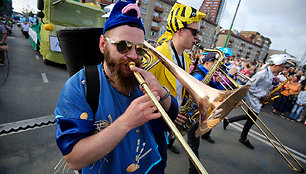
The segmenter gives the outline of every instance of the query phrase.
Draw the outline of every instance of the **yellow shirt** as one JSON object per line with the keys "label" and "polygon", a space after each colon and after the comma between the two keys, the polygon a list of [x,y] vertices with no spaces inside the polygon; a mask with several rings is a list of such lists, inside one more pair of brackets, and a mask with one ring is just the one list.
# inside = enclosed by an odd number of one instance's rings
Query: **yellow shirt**
{"label": "yellow shirt", "polygon": [[[171,96],[172,94],[175,98],[177,94],[176,85],[176,79],[174,75],[161,63],[158,63],[151,69],[149,71],[154,74],[157,79],[161,84],[169,89]],[[159,52],[165,56],[170,60],[173,62],[173,58],[169,46],[165,41],[162,45],[156,48]],[[185,61],[186,72],[189,72],[189,68],[191,61],[188,54],[185,51],[183,52]],[[154,57],[154,62],[157,61],[158,58]]]}

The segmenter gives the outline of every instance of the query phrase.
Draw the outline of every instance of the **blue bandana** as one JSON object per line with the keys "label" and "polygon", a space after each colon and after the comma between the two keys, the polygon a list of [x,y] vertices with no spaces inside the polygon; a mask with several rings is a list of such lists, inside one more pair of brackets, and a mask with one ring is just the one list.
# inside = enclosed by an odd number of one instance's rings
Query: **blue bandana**
{"label": "blue bandana", "polygon": [[141,21],[140,14],[140,10],[136,3],[136,0],[119,0],[115,5],[113,8],[109,17],[106,21],[104,26],[103,33],[104,35],[105,33],[105,32],[113,28],[123,25],[128,25],[132,27],[136,27],[142,29],[144,32],[145,34],[145,30],[143,25]]}

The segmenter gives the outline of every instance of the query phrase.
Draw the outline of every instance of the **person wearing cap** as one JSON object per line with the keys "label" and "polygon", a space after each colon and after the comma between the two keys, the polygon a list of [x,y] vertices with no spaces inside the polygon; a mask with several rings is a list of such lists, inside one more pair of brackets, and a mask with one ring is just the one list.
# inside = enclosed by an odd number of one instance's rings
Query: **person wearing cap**
{"label": "person wearing cap", "polygon": [[[202,59],[202,64],[199,64],[194,70],[191,74],[191,75],[200,81],[204,79],[206,75],[211,69],[214,64],[218,59],[218,55],[216,53],[210,52]],[[195,137],[195,133],[198,128],[199,124],[198,122],[196,125],[187,132],[188,143],[195,154],[199,159],[199,151],[198,151],[200,144],[200,137]],[[211,79],[208,85],[214,88],[219,89],[223,89],[222,85],[220,84],[221,80],[219,77],[214,76],[212,80]],[[201,136],[203,139],[211,143],[215,142],[211,137],[210,135],[212,130],[211,130]],[[197,170],[191,161],[189,163],[189,174],[197,174],[198,172]]]}
{"label": "person wearing cap", "polygon": [[[282,71],[286,64],[291,62],[287,61],[294,59],[290,55],[286,54],[276,54],[271,56],[271,58],[267,61],[265,65],[262,66],[261,70],[252,76],[251,81],[247,82],[250,86],[250,88],[244,100],[251,109],[248,110],[248,114],[249,114],[255,122],[262,106],[262,103],[259,101],[263,98],[267,100],[270,98],[269,92],[273,87],[272,83],[273,81],[274,73],[278,73]],[[240,137],[239,142],[251,149],[254,149],[254,147],[247,138],[248,133],[254,123],[247,115],[239,115],[241,116],[236,116],[229,119],[225,118],[223,121],[223,127],[225,131],[230,122],[231,123],[243,120],[246,120]]]}
{"label": "person wearing cap", "polygon": [[[142,173],[163,173],[163,171],[157,172],[151,170],[162,160],[155,135],[156,131],[165,131],[167,127],[156,107],[147,95],[139,85],[133,74],[133,71],[138,72],[143,76],[154,95],[168,113],[169,117],[174,120],[177,115],[178,106],[176,100],[156,79],[152,74],[143,70],[138,67],[141,66],[141,57],[143,54],[143,46],[145,30],[141,22],[140,11],[135,0],[126,0],[117,2],[105,24],[103,34],[100,38],[99,48],[104,55],[104,59],[103,63],[97,66],[100,82],[99,105],[95,115],[87,102],[85,93],[86,83],[84,68],[71,77],[65,84],[62,91],[54,113],[57,125],[56,136],[56,141],[58,146],[62,153],[68,167],[74,170],[81,170],[82,174],[93,173],[115,174],[131,172]],[[132,61],[136,63],[137,67],[129,68],[128,63]],[[166,141],[165,136],[159,138]]]}
{"label": "person wearing cap", "polygon": [[[183,5],[184,4],[175,3],[170,12],[167,21],[168,22],[166,31],[158,40],[159,43],[163,43],[156,49],[174,63],[179,66],[187,72],[189,72],[189,67],[191,63],[189,56],[185,50],[191,49],[196,42],[199,38],[198,33],[199,35],[200,23],[202,17],[205,17],[205,14],[198,11],[192,7]],[[168,88],[170,92],[177,100],[179,105],[181,104],[183,97],[183,87],[180,83],[175,77],[163,64],[159,63],[150,70],[155,76],[162,85]],[[169,143],[168,147],[173,153],[179,153],[179,150],[173,145],[175,138],[171,133],[168,139],[169,139]],[[175,124],[182,124],[186,118],[179,114],[178,118],[175,120]],[[155,57],[154,62],[158,59]]]}

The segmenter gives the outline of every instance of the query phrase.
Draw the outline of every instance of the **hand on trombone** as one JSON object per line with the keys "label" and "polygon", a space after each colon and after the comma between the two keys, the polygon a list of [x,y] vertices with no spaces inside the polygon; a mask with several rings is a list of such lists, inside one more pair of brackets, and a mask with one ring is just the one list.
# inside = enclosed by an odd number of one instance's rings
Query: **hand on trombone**
{"label": "hand on trombone", "polygon": [[266,95],[262,97],[266,100],[270,100],[271,96],[270,94],[266,94]]}
{"label": "hand on trombone", "polygon": [[241,106],[242,106],[243,102],[241,101],[239,102],[235,105],[235,108],[237,108]]}
{"label": "hand on trombone", "polygon": [[237,71],[238,73],[238,69],[236,68],[233,68],[227,72],[229,73],[233,76],[236,75]]}
{"label": "hand on trombone", "polygon": [[[151,72],[149,72],[137,67],[131,67],[131,70],[137,72],[139,72],[142,76],[148,85],[150,89],[153,93],[156,92],[158,94],[159,98],[158,100],[162,99],[162,98],[168,94],[168,91],[162,86]],[[166,97],[163,101],[167,102],[166,101],[170,99],[170,97]],[[140,86],[140,89],[145,93],[144,89]]]}
{"label": "hand on trombone", "polygon": [[[125,124],[130,128],[134,128],[142,125],[150,120],[155,119],[161,117],[161,113],[160,112],[156,112],[157,108],[149,96],[145,91],[142,86],[140,86],[140,90],[145,94],[143,96],[139,97],[131,102],[131,103],[127,109],[122,116],[122,118],[125,118]],[[159,83],[153,74],[142,69],[137,67],[129,67],[132,71],[140,73],[155,97],[159,102],[161,98],[162,98],[168,95],[168,91]],[[168,97],[163,100],[162,104],[166,111],[167,110],[168,110],[170,106],[171,102],[171,97]]]}
{"label": "hand on trombone", "polygon": [[174,122],[177,126],[180,125],[184,124],[186,122],[187,118],[184,116],[180,114],[179,113],[177,117],[174,121]]}

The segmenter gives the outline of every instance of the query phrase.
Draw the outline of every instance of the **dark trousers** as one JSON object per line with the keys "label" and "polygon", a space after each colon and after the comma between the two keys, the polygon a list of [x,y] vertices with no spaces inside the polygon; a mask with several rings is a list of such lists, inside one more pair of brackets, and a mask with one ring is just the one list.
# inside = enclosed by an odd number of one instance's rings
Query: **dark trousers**
{"label": "dark trousers", "polygon": [[5,62],[5,51],[1,50],[0,51],[0,64],[4,64]]}
{"label": "dark trousers", "polygon": [[[241,134],[241,139],[246,140],[247,138],[248,133],[254,123],[250,118],[250,117],[245,114],[246,115],[242,115],[230,118],[229,121],[231,123],[243,120],[247,120],[246,121],[244,125],[243,130]],[[252,111],[249,108],[248,113],[254,120],[255,121],[256,121],[257,117],[255,116],[259,114],[254,112],[256,115],[254,115]]]}
{"label": "dark trousers", "polygon": [[289,104],[290,106],[289,97],[287,96],[285,96],[281,94],[279,99],[277,103],[274,107],[276,110],[282,113],[290,112],[289,111]]}
{"label": "dark trousers", "polygon": [[176,139],[172,131],[169,131],[168,138],[169,143],[168,146],[169,147],[173,146],[175,139]]}
{"label": "dark trousers", "polygon": [[[191,130],[187,132],[187,138],[188,138],[187,142],[194,153],[199,159],[199,151],[198,151],[200,143],[200,137],[195,137],[195,133],[198,128],[199,124],[198,122]],[[189,160],[189,174],[198,174],[198,172],[196,168],[190,159]]]}
{"label": "dark trousers", "polygon": [[209,138],[212,131],[212,129],[210,130],[206,133],[202,135],[202,138]]}

